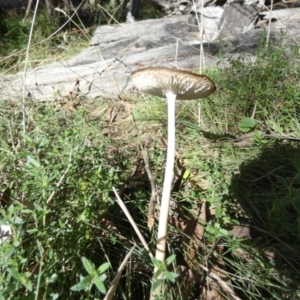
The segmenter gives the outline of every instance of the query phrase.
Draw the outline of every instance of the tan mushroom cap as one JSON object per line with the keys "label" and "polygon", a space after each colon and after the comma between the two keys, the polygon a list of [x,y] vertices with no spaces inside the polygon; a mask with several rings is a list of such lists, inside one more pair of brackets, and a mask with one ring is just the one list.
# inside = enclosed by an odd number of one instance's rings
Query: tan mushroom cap
{"label": "tan mushroom cap", "polygon": [[146,68],[133,72],[131,75],[133,82],[139,90],[159,97],[165,97],[167,92],[171,92],[177,96],[176,99],[186,100],[190,100],[208,97],[210,95],[216,90],[215,83],[205,75],[200,75],[185,71],[161,67],[152,67],[150,68]]}

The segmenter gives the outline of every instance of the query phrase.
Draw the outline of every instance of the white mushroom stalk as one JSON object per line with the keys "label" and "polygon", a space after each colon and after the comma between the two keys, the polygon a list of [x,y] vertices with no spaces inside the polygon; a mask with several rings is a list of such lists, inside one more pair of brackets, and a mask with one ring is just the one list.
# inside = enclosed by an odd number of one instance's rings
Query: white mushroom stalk
{"label": "white mushroom stalk", "polygon": [[[159,68],[147,68],[139,70],[131,74],[131,77],[136,87],[141,91],[160,97],[166,97],[168,101],[168,141],[167,158],[163,189],[160,212],[158,231],[156,254],[155,258],[160,261],[164,262],[166,253],[167,226],[168,222],[170,198],[174,173],[175,147],[175,103],[176,99],[188,100],[204,98],[213,93],[216,89],[215,85],[207,76],[194,74],[190,72],[166,68]],[[155,275],[156,270],[155,268],[154,273]]]}
{"label": "white mushroom stalk", "polygon": [[[165,173],[164,177],[162,197],[161,202],[159,222],[157,241],[156,252],[155,258],[163,262],[165,260],[166,250],[167,225],[168,223],[169,209],[171,192],[174,173],[175,149],[175,109],[176,95],[169,91],[165,93],[168,101],[168,141],[167,156]],[[155,268],[154,273],[155,275],[156,270]]]}

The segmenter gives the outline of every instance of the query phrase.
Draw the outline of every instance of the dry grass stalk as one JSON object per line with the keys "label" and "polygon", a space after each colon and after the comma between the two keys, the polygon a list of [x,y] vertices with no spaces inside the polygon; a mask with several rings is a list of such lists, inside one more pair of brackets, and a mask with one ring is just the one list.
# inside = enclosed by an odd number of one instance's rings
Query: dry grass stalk
{"label": "dry grass stalk", "polygon": [[113,299],[114,294],[120,279],[122,272],[125,267],[127,262],[131,256],[132,253],[135,247],[135,245],[127,254],[119,267],[117,273],[114,278],[111,284],[111,286],[107,292],[105,297],[104,300],[109,300]]}
{"label": "dry grass stalk", "polygon": [[151,257],[153,257],[153,255],[151,251],[142,234],[138,228],[130,213],[122,200],[118,194],[115,188],[113,186],[113,192],[114,192],[117,199],[117,202],[123,211],[129,221],[134,229],[144,247]]}

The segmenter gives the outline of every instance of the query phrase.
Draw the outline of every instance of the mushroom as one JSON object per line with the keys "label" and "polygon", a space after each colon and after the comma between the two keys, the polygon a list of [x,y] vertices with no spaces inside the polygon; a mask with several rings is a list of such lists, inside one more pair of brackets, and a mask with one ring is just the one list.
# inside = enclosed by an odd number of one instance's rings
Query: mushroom
{"label": "mushroom", "polygon": [[160,212],[159,224],[157,241],[156,256],[156,260],[165,261],[166,246],[167,228],[170,198],[172,183],[174,174],[175,138],[175,99],[188,100],[203,98],[207,97],[213,93],[216,89],[213,81],[204,75],[200,75],[185,71],[161,67],[152,67],[135,71],[130,75],[134,84],[140,91],[148,93],[155,96],[162,97],[166,96],[168,103],[168,139],[167,158]]}

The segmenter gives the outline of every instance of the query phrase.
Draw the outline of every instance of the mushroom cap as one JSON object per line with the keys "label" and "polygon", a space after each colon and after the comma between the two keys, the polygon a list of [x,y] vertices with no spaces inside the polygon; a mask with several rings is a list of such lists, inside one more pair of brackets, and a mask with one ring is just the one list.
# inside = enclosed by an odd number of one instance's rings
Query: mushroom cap
{"label": "mushroom cap", "polygon": [[185,71],[161,67],[150,67],[135,71],[131,75],[133,82],[139,90],[159,97],[163,97],[170,92],[177,95],[176,99],[187,100],[198,99],[207,97],[213,93],[216,89],[215,85],[211,79],[204,75],[200,75]]}

